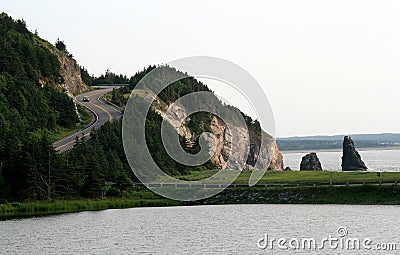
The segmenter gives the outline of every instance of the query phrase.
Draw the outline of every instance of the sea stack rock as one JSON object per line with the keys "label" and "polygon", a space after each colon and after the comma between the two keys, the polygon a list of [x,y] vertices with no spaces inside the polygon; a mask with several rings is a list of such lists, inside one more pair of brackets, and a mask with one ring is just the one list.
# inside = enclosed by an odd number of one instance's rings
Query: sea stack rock
{"label": "sea stack rock", "polygon": [[319,171],[323,170],[322,169],[321,164],[318,158],[316,153],[309,153],[303,157],[300,165],[300,170]]}
{"label": "sea stack rock", "polygon": [[361,157],[357,151],[356,152],[355,146],[353,141],[350,136],[345,136],[344,139],[343,146],[342,167],[342,171],[355,171],[366,170],[368,169],[365,164],[362,160]]}

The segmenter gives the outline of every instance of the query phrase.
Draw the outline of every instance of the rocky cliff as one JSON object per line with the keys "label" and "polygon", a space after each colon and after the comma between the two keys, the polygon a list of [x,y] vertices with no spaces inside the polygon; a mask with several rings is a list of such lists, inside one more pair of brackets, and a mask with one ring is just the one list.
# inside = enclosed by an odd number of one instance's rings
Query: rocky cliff
{"label": "rocky cliff", "polygon": [[65,90],[68,95],[72,97],[76,93],[81,93],[88,90],[88,87],[82,80],[80,68],[76,61],[72,56],[60,51],[55,48],[51,48],[52,53],[56,55],[59,61],[60,65],[60,73],[64,79],[64,83],[58,84]]}
{"label": "rocky cliff", "polygon": [[[264,132],[264,137],[266,146],[260,149],[260,144],[259,137],[242,127],[234,126],[232,132],[236,135],[240,145],[246,145],[245,137],[248,133],[250,137],[249,153],[246,162],[245,170],[257,170],[261,169],[276,170],[283,170],[283,158],[273,137]],[[245,148],[241,146],[234,147],[231,143],[232,139],[232,135],[224,122],[217,117],[212,116],[210,123],[206,123],[210,128],[213,136],[209,136],[209,143],[213,144],[215,149],[215,153],[211,155],[211,162],[221,169],[238,169],[239,164],[237,163],[244,154]],[[169,122],[185,140],[185,146],[190,148],[195,145],[198,135],[187,126],[188,119],[185,123],[181,124],[179,120],[183,116],[187,116],[185,108],[176,104],[172,105],[170,110],[175,116],[166,116],[166,112],[169,106],[159,98],[153,94],[148,93],[142,96],[147,100],[153,102],[153,109]]]}

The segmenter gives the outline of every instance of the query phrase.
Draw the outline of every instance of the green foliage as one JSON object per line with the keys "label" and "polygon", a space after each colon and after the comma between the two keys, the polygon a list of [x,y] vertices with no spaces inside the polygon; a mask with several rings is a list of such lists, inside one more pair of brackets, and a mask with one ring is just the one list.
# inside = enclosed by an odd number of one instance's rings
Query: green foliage
{"label": "green foliage", "polygon": [[124,91],[120,89],[113,89],[113,90],[111,94],[111,102],[117,105],[122,107],[125,106],[126,100],[126,99],[123,93],[124,93]]}
{"label": "green foliage", "polygon": [[117,199],[95,200],[63,200],[45,201],[26,203],[22,203],[16,202],[4,204],[0,204],[0,220],[19,217],[25,217],[40,216],[52,214],[67,213],[83,211],[93,211],[109,209],[117,209],[137,207],[173,206],[179,205],[179,202],[159,197],[144,198],[136,197],[136,194],[145,193],[149,195],[150,191],[145,192],[135,192],[135,199]]}
{"label": "green foliage", "polygon": [[3,12],[0,16],[0,73],[7,73],[17,80],[24,80],[37,81],[45,78],[50,81],[57,82],[63,81],[59,71],[60,66],[56,56],[46,49],[43,44],[37,44],[34,39],[36,36],[27,30],[25,22],[20,20],[14,20]]}
{"label": "green foliage", "polygon": [[85,68],[81,66],[80,69],[81,76],[82,80],[85,84],[90,86],[93,85],[93,82],[95,78],[94,76],[89,74],[87,70],[86,68],[85,70]]}
{"label": "green foliage", "polygon": [[162,117],[153,111],[149,111],[147,115],[146,122],[146,140],[148,148],[153,159],[162,170],[170,174],[174,175],[185,172],[189,169],[178,163],[172,159],[170,157],[166,151],[163,145],[161,137],[161,129]]}
{"label": "green foliage", "polygon": [[59,39],[58,38],[55,44],[56,48],[62,52],[68,53],[68,51],[67,51],[65,43]]}
{"label": "green foliage", "polygon": [[88,85],[110,84],[128,84],[129,82],[129,80],[126,75],[121,75],[123,74],[117,75],[115,74],[109,70],[106,70],[105,74],[103,76],[103,74],[99,77],[93,78],[92,83]]}
{"label": "green foliage", "polygon": [[13,200],[22,200],[49,199],[54,193],[54,183],[51,177],[59,171],[62,164],[51,145],[50,133],[58,127],[67,128],[73,127],[78,121],[73,102],[66,94],[53,88],[54,83],[61,81],[60,68],[57,57],[46,48],[40,38],[28,31],[24,21],[14,20],[3,12],[0,16],[0,160],[0,201]]}
{"label": "green foliage", "polygon": [[[67,193],[74,197],[78,197],[101,198],[109,195],[122,197],[125,192],[127,192],[132,185],[132,180],[137,180],[131,171],[125,156],[122,142],[121,121],[117,121],[112,123],[107,123],[99,129],[91,133],[91,139],[74,147],[70,152],[65,155],[65,160],[69,161],[67,167],[68,176],[63,177],[64,184],[59,187],[57,191],[63,198]],[[65,190],[70,187],[72,190]]]}

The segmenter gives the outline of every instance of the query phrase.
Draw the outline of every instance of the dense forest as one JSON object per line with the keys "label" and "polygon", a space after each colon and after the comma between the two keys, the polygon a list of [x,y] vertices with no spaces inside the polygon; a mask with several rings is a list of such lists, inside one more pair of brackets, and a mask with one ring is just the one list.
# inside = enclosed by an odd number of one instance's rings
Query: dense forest
{"label": "dense forest", "polygon": [[[130,180],[122,169],[127,170],[126,163],[115,154],[123,155],[120,133],[119,123],[104,126],[101,130],[94,134],[90,142],[84,143],[66,155],[56,154],[52,146],[51,135],[57,127],[71,128],[80,122],[73,102],[57,84],[63,83],[63,78],[60,74],[60,65],[57,58],[51,51],[57,49],[28,30],[23,20],[14,20],[3,12],[0,16],[0,202],[33,200],[75,197],[99,197],[104,196],[106,189],[110,195],[120,195]],[[59,40],[56,44],[58,50],[62,50],[63,45]],[[107,141],[106,145],[100,141]]]}
{"label": "dense forest", "polygon": [[37,187],[32,182],[41,183],[43,191],[47,181],[42,171],[44,167],[48,169],[52,162],[54,155],[49,139],[49,134],[59,126],[68,128],[76,124],[78,119],[73,102],[68,96],[55,85],[64,81],[60,73],[60,67],[57,57],[47,48],[46,43],[37,36],[28,31],[24,20],[14,20],[3,12],[0,16],[0,199],[17,199],[34,196]]}
{"label": "dense forest", "polygon": [[80,67],[82,80],[87,85],[93,86],[97,85],[118,84],[129,84],[130,80],[126,75],[122,75],[122,74],[118,75],[114,73],[109,70],[106,70],[105,74],[100,75],[99,77],[95,77],[94,75],[90,75],[88,71],[85,67]]}

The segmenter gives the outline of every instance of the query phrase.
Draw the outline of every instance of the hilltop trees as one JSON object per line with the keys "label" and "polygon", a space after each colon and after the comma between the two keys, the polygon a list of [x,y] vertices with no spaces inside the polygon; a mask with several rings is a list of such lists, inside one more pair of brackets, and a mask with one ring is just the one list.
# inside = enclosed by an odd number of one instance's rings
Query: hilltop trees
{"label": "hilltop trees", "polygon": [[99,77],[95,78],[92,83],[92,85],[105,84],[128,84],[129,82],[129,80],[126,75],[119,74],[119,75],[114,74],[114,73],[107,69],[104,75],[103,74]]}
{"label": "hilltop trees", "polygon": [[86,68],[81,66],[80,69],[81,76],[82,80],[85,84],[90,86],[93,85],[93,81],[95,78],[94,76],[89,74],[87,69]]}
{"label": "hilltop trees", "polygon": [[44,44],[40,43],[41,39],[40,39],[26,29],[25,22],[20,20],[14,20],[3,12],[0,16],[0,73],[9,73],[14,79],[21,80],[37,81],[41,78],[45,77],[50,81],[57,82],[62,80],[59,70],[60,66],[56,56],[52,54],[49,50],[45,48]]}
{"label": "hilltop trees", "polygon": [[23,20],[14,20],[3,12],[0,16],[0,160],[0,200],[47,199],[53,195],[54,183],[51,178],[58,170],[60,162],[51,145],[50,133],[58,127],[73,127],[78,120],[72,100],[64,93],[56,88],[55,84],[63,80],[60,74],[60,66],[57,58],[45,45],[44,41],[28,31]]}
{"label": "hilltop trees", "polygon": [[58,38],[55,44],[56,48],[61,51],[67,53],[69,52],[67,51],[65,43]]}

